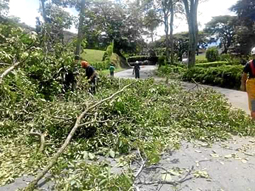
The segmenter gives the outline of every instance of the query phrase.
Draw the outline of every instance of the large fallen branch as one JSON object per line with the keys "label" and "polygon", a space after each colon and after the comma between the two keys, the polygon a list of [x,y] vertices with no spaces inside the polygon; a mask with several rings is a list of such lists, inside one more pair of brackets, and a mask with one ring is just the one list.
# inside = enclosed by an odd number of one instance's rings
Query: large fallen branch
{"label": "large fallen branch", "polygon": [[11,66],[3,72],[0,76],[0,86],[2,84],[3,80],[4,77],[8,75],[11,71],[17,67],[21,62],[17,62]]}
{"label": "large fallen branch", "polygon": [[32,191],[37,185],[37,184],[44,176],[56,163],[59,157],[64,151],[70,142],[76,131],[80,126],[81,121],[83,118],[87,113],[89,111],[95,108],[99,105],[109,100],[113,99],[117,95],[124,91],[125,89],[131,85],[130,83],[129,85],[127,85],[120,90],[116,92],[110,96],[90,106],[87,106],[85,110],[78,116],[74,126],[67,137],[65,141],[49,162],[47,166],[41,171],[33,181],[29,183],[28,187],[25,188],[25,191]]}

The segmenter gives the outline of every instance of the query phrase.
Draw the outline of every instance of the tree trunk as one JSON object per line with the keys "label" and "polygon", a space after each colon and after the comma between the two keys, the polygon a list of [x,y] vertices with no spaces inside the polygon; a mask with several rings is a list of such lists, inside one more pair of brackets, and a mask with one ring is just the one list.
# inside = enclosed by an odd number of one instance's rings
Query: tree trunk
{"label": "tree trunk", "polygon": [[83,39],[83,32],[82,30],[84,21],[85,7],[85,0],[82,0],[81,3],[81,8],[80,12],[79,21],[78,34],[76,47],[75,54],[76,55],[80,56],[81,48],[81,43]]}
{"label": "tree trunk", "polygon": [[166,59],[168,63],[169,60],[169,29],[168,18],[169,18],[167,13],[164,13],[164,18],[165,32],[165,36],[166,50]]}
{"label": "tree trunk", "polygon": [[197,15],[198,0],[190,0],[188,3],[188,0],[183,0],[183,2],[185,7],[186,15],[189,27],[189,43],[188,60],[189,58],[188,66],[189,68],[194,66],[195,64],[196,58],[197,40],[198,34]]}
{"label": "tree trunk", "polygon": [[47,0],[41,0],[42,12],[43,19],[45,23],[47,23],[47,19],[45,11],[45,1]]}
{"label": "tree trunk", "polygon": [[173,32],[174,16],[174,5],[173,0],[171,0],[170,3],[171,3],[170,14],[171,14],[170,21],[170,39],[171,55],[171,64],[174,64],[174,49],[173,36]]}

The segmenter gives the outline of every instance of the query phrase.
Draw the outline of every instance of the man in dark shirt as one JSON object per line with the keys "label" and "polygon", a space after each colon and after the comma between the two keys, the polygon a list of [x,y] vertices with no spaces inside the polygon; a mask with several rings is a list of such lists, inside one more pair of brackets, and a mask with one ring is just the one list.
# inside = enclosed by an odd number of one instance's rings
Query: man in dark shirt
{"label": "man in dark shirt", "polygon": [[140,68],[139,63],[137,60],[134,66],[133,73],[134,75],[135,73],[135,78],[140,78]]}
{"label": "man in dark shirt", "polygon": [[83,67],[86,71],[86,76],[88,80],[88,81],[90,84],[90,93],[95,94],[96,78],[97,74],[94,68],[92,66],[91,67],[87,61],[82,61],[81,63],[82,69]]}
{"label": "man in dark shirt", "polygon": [[255,47],[251,50],[252,60],[247,63],[244,68],[243,71],[241,83],[241,90],[243,91],[247,91],[249,104],[249,108],[251,111],[251,116],[254,120],[255,118]]}

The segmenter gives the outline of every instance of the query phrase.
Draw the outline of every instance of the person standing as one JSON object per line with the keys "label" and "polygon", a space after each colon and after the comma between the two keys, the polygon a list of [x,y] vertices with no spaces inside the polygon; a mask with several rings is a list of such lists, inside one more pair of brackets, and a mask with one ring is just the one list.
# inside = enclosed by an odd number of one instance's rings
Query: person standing
{"label": "person standing", "polygon": [[89,91],[91,94],[95,94],[96,92],[96,80],[97,74],[94,68],[92,66],[91,67],[87,61],[81,61],[81,67],[85,69],[86,71],[86,76],[90,85],[90,87]]}
{"label": "person standing", "polygon": [[133,76],[135,73],[135,78],[140,78],[140,68],[139,63],[137,60],[134,66],[133,72]]}
{"label": "person standing", "polygon": [[112,77],[114,77],[114,73],[115,69],[114,65],[111,63],[109,69],[111,78]]}
{"label": "person standing", "polygon": [[251,112],[251,115],[252,119],[255,119],[255,47],[251,50],[252,60],[247,63],[244,68],[243,71],[241,83],[241,89],[242,91],[246,91],[248,95],[249,108]]}

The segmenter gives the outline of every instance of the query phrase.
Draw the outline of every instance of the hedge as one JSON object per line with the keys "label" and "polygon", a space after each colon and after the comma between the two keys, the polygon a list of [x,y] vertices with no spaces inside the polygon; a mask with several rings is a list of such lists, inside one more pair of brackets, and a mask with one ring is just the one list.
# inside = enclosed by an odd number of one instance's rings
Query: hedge
{"label": "hedge", "polygon": [[195,67],[190,69],[185,72],[183,76],[183,80],[188,81],[192,81],[192,79],[193,79],[198,82],[205,84],[214,85],[222,87],[237,89],[239,89],[241,81],[241,76],[243,68],[243,66],[239,65],[223,65],[221,66],[204,68],[206,67]]}
{"label": "hedge", "polygon": [[226,65],[232,65],[232,63],[225,61],[215,61],[217,62],[212,62],[202,63],[196,64],[196,67],[202,67],[206,68],[211,67],[216,67]]}

